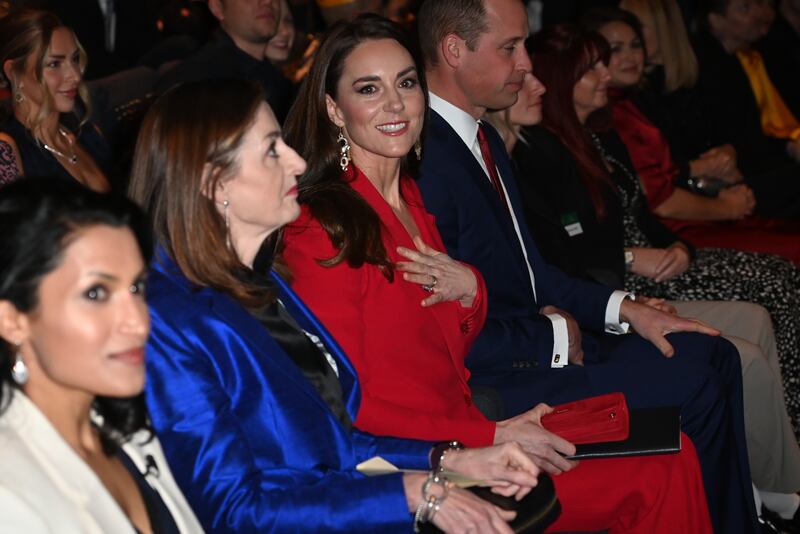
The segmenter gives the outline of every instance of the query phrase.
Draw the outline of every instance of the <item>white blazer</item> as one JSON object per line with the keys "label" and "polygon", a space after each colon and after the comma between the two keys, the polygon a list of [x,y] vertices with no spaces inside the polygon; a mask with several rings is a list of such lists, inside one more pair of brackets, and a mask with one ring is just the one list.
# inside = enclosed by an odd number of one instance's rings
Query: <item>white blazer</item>
{"label": "white blazer", "polygon": [[[23,394],[15,390],[11,395],[11,401],[6,410],[0,414],[0,533],[23,533],[27,534],[60,533],[123,533],[134,534],[135,530],[126,515],[93,471],[66,442],[36,406]],[[203,533],[202,528],[173,479],[157,439],[144,443],[150,435],[143,432],[137,434],[122,448],[141,472],[148,472],[145,479],[158,492],[182,533]],[[149,455],[154,460],[158,470],[147,468]]]}

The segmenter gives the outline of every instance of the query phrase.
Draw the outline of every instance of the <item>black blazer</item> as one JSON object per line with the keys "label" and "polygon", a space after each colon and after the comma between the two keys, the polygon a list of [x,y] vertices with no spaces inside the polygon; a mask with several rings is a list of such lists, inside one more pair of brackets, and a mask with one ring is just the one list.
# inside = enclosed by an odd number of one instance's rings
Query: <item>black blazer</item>
{"label": "black blazer", "polygon": [[[512,154],[527,223],[545,259],[571,275],[597,281],[618,289],[623,289],[625,271],[624,255],[623,207],[618,192],[612,183],[605,189],[603,197],[606,215],[598,217],[587,188],[571,153],[555,134],[543,127],[535,126],[522,130],[524,141],[518,141]],[[638,224],[654,247],[666,247],[681,239],[657,220],[644,203],[635,215]],[[602,143],[608,153],[631,170],[633,165],[622,141],[613,131],[601,136]]]}

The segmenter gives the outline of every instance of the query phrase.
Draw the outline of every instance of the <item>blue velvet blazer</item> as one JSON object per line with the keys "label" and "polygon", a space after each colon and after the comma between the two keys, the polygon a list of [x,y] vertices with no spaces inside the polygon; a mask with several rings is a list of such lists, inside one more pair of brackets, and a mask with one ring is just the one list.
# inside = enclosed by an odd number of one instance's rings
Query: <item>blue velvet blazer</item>
{"label": "blue velvet blazer", "polygon": [[[154,425],[177,482],[206,529],[215,532],[411,532],[412,524],[399,474],[367,478],[354,471],[357,464],[377,454],[402,467],[427,469],[430,443],[373,436],[354,430],[348,433],[294,363],[262,325],[230,297],[213,289],[195,287],[161,250],[150,274],[147,293],[153,327],[147,348],[147,400]],[[361,399],[355,371],[336,343],[287,285],[273,273],[283,303],[302,328],[319,337],[336,360],[345,403],[353,421]]]}

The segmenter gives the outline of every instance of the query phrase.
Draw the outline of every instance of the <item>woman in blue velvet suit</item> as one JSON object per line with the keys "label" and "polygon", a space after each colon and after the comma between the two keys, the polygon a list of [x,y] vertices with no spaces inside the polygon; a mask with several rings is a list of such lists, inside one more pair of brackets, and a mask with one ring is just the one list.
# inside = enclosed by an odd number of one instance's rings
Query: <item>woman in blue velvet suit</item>
{"label": "woman in blue velvet suit", "polygon": [[[164,95],[152,108],[141,129],[131,184],[131,194],[150,214],[159,246],[149,280],[148,302],[152,317],[152,332],[147,349],[147,397],[153,422],[177,480],[204,526],[213,532],[383,532],[410,531],[415,519],[429,519],[444,531],[511,532],[505,522],[513,516],[462,490],[434,485],[423,491],[428,474],[395,474],[366,478],[357,472],[356,465],[378,454],[398,466],[426,470],[437,464],[491,482],[497,492],[522,498],[536,482],[537,468],[516,444],[484,449],[451,450],[416,441],[375,437],[350,428],[361,399],[354,369],[333,340],[271,267],[276,231],[299,215],[295,178],[305,170],[305,162],[283,142],[277,122],[259,90],[246,82],[226,80],[183,85]],[[438,499],[426,507],[429,494]]]}

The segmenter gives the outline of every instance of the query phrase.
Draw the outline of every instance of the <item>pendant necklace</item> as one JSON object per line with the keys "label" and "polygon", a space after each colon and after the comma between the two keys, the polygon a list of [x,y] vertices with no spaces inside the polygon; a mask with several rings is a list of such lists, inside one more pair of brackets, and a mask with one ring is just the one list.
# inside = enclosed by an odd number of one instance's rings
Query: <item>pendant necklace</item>
{"label": "pendant necklace", "polygon": [[58,127],[58,133],[67,140],[69,145],[71,154],[68,155],[45,143],[43,143],[43,147],[47,150],[53,154],[62,158],[68,161],[72,164],[78,164],[78,157],[74,149],[74,141],[66,132],[62,127]]}

